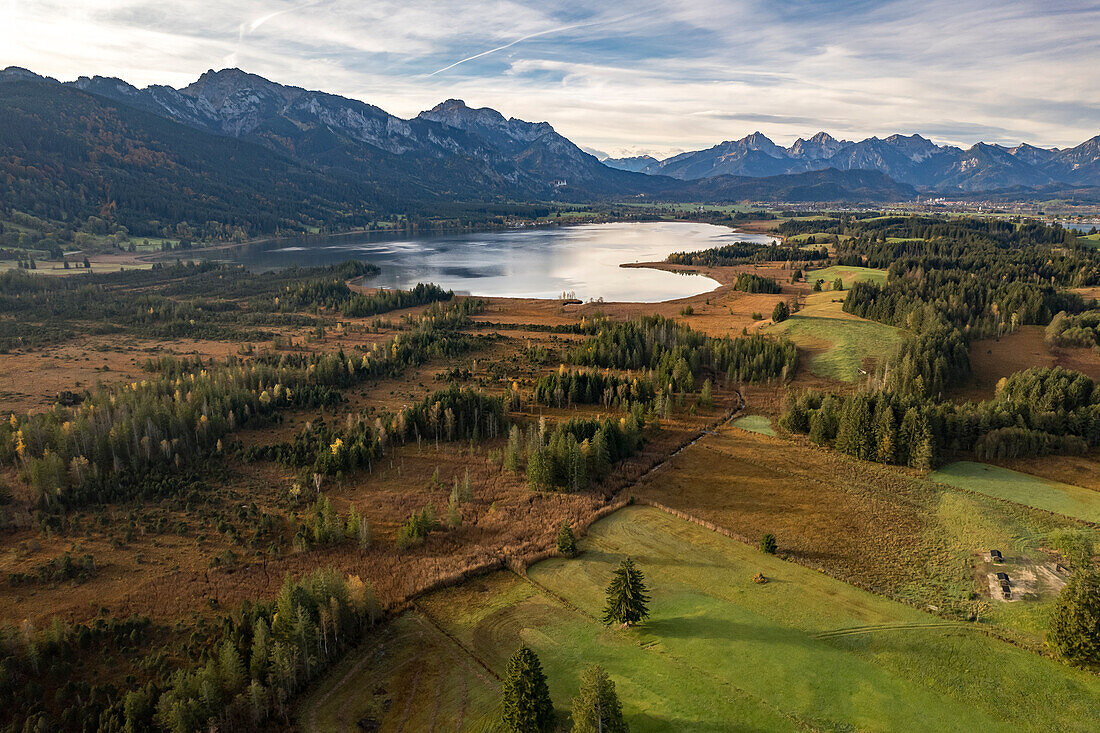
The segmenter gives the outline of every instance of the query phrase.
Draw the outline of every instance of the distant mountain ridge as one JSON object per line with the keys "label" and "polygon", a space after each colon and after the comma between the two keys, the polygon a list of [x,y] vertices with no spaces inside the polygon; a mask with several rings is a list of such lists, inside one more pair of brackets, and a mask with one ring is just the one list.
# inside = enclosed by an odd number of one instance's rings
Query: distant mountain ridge
{"label": "distant mountain ridge", "polygon": [[740,201],[878,203],[911,199],[938,183],[961,192],[981,187],[1026,193],[1039,186],[1047,196],[1069,180],[1087,195],[1100,167],[1100,138],[1064,152],[1023,145],[1013,149],[980,144],[966,151],[938,146],[917,135],[849,142],[821,133],[783,149],[761,133],[661,161],[645,157],[603,163],[543,122],[527,122],[451,98],[407,120],[366,102],[278,83],[238,69],[210,70],[183,88],[155,85],[140,89],[120,79],[95,76],[64,83],[12,66],[0,74],[0,205],[67,220],[93,216],[113,218],[134,232],[211,231],[216,236],[363,226],[383,214],[400,213],[447,217],[523,203],[654,200],[727,203]]}
{"label": "distant mountain ridge", "polygon": [[648,158],[606,159],[604,165],[688,180],[728,174],[752,177],[774,176],[830,168],[841,170],[877,170],[896,180],[922,189],[947,193],[991,191],[1015,188],[1037,188],[1060,184],[1079,187],[1100,185],[1100,135],[1070,149],[1044,149],[1024,143],[1012,148],[980,142],[967,149],[938,145],[919,135],[891,135],[885,138],[872,137],[856,142],[837,139],[822,131],[808,139],[799,138],[788,148],[779,147],[759,131],[738,140],[726,141],[707,149],[682,153],[663,160],[650,159],[643,166],[633,163]]}
{"label": "distant mountain ridge", "polygon": [[[120,79],[95,76],[64,83],[15,67],[0,71],[0,118],[8,124],[0,140],[0,166],[13,177],[0,180],[0,206],[50,211],[64,219],[110,212],[137,232],[163,231],[175,222],[193,230],[195,220],[246,226],[249,212],[238,207],[267,205],[263,231],[354,225],[382,212],[439,215],[484,203],[507,206],[517,202],[583,201],[622,199],[716,201],[767,199],[805,191],[805,181],[716,176],[694,182],[609,168],[543,122],[527,122],[451,98],[410,119],[401,119],[365,102],[277,83],[239,69],[210,70],[182,89],[155,85],[140,89]],[[859,171],[829,177],[832,200],[880,202],[914,197],[915,191],[882,177],[877,191]],[[227,149],[239,151],[263,171],[287,170],[289,178],[252,178],[232,166]],[[149,192],[171,190],[175,203],[163,205]],[[144,167],[136,161],[164,163]]]}

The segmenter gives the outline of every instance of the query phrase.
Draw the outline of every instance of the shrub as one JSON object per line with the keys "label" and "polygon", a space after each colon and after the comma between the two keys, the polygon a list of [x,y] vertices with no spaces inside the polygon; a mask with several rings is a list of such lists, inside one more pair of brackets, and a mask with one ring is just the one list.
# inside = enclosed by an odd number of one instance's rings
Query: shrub
{"label": "shrub", "polygon": [[760,542],[760,550],[766,554],[775,555],[777,551],[777,542],[775,536],[771,533],[765,533]]}

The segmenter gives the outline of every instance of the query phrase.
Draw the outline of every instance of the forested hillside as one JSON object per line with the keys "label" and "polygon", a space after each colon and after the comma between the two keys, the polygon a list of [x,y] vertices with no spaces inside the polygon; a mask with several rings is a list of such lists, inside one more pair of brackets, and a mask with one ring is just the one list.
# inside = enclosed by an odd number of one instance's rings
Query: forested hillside
{"label": "forested hillside", "polygon": [[5,210],[20,210],[47,219],[80,222],[92,215],[116,221],[137,236],[173,235],[181,221],[199,230],[201,236],[225,235],[238,229],[248,236],[333,222],[351,227],[371,220],[367,208],[380,202],[377,192],[351,178],[306,169],[255,144],[209,134],[73,89],[32,81],[3,83],[0,91],[0,201]]}

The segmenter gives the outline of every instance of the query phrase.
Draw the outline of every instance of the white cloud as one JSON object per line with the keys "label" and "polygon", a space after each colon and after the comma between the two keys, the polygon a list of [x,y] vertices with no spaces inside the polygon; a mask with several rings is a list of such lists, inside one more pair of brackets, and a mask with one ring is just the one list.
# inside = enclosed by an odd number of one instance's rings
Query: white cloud
{"label": "white cloud", "polygon": [[67,80],[86,73],[118,76],[136,84],[187,84],[205,69],[232,64],[279,81],[357,97],[407,117],[447,97],[462,97],[472,104],[496,107],[507,115],[547,121],[579,143],[614,154],[664,153],[710,145],[760,130],[782,143],[824,129],[839,137],[858,138],[874,134],[922,132],[940,141],[968,145],[979,139],[1065,146],[1100,133],[1100,8],[1095,3],[1012,1],[840,2],[729,0],[690,3],[656,0],[602,9],[570,0],[475,2],[406,0],[175,0],[9,0],[0,6],[0,66],[15,64]]}

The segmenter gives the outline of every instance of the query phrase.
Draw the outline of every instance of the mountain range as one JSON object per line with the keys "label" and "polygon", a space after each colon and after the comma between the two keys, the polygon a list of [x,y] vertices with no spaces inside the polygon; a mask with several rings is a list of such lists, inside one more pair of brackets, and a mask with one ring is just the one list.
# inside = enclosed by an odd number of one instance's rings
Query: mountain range
{"label": "mountain range", "polygon": [[95,216],[117,220],[137,235],[187,231],[200,236],[362,226],[387,213],[463,219],[471,211],[481,217],[533,202],[623,200],[730,202],[736,201],[874,203],[914,199],[920,190],[1013,190],[1026,197],[1031,189],[1099,184],[1098,138],[1071,150],[1053,151],[1027,146],[1009,149],[980,144],[966,151],[936,145],[920,136],[875,138],[852,144],[821,133],[783,149],[761,134],[662,161],[647,157],[601,162],[543,122],[527,122],[451,98],[407,120],[365,102],[278,83],[238,69],[210,70],[184,88],[156,85],[140,89],[120,79],[94,76],[63,83],[14,66],[0,72],[0,207],[65,221]]}
{"label": "mountain range", "polygon": [[604,164],[624,170],[691,180],[723,175],[758,177],[782,175],[831,168],[839,170],[878,170],[896,181],[927,191],[947,194],[1058,186],[1077,187],[1100,186],[1100,135],[1070,149],[1046,149],[1023,143],[1013,148],[979,142],[969,148],[939,145],[919,135],[891,135],[884,138],[872,137],[856,142],[837,139],[822,131],[807,139],[800,138],[787,148],[780,147],[759,131],[740,139],[723,142],[708,149],[683,153],[661,160],[646,156],[603,160]]}

